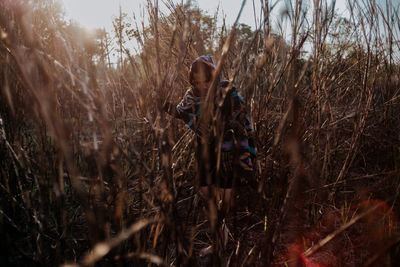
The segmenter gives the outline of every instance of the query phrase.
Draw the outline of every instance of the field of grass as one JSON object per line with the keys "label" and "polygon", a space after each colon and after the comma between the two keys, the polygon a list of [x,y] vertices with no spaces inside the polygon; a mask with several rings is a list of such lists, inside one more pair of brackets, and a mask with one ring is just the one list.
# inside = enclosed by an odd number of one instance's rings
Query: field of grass
{"label": "field of grass", "polygon": [[[171,1],[147,1],[148,25],[122,10],[113,23],[114,31],[88,31],[64,18],[59,2],[54,0],[1,0],[0,8],[0,266],[327,266],[400,266],[399,196],[400,188],[400,6],[397,1],[348,0],[348,17],[341,17],[336,11],[334,0],[286,1],[286,9],[281,10],[278,26],[272,23],[271,12],[275,8],[274,1],[262,1],[262,16],[255,30],[244,24],[217,24],[221,15],[216,9],[215,17],[190,4],[179,5]],[[257,174],[237,188],[236,206],[225,220],[229,231],[224,241],[212,226],[216,216],[205,209],[207,202],[198,196],[195,179],[194,134],[162,110],[166,101],[177,103],[190,85],[187,77],[191,62],[198,56],[211,53],[218,63],[217,71],[242,92],[252,117],[257,145]],[[199,250],[211,244],[218,248],[211,255],[202,257]],[[158,4],[164,4],[169,11],[163,14],[159,11]],[[132,49],[132,42],[138,45],[137,51]]]}

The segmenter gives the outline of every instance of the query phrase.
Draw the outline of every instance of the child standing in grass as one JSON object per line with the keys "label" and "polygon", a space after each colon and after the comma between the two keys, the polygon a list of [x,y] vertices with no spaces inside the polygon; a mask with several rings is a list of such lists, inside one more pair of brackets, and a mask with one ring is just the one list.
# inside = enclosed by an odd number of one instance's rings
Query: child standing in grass
{"label": "child standing in grass", "polygon": [[[235,87],[229,86],[229,82],[225,80],[219,80],[219,77],[214,77],[215,65],[211,56],[199,56],[192,64],[189,73],[189,79],[191,86],[186,92],[179,104],[175,106],[169,103],[165,105],[166,111],[173,116],[184,121],[188,127],[194,131],[196,135],[197,184],[201,195],[206,199],[215,198],[219,213],[218,219],[220,222],[233,205],[234,193],[234,188],[239,185],[241,180],[251,178],[256,155],[255,145],[250,117],[246,109],[244,100]],[[204,123],[203,117],[205,113],[203,109],[209,106],[205,103],[213,79],[217,79],[217,86],[214,99],[207,100],[215,102],[211,106],[214,110],[209,114],[213,114],[212,118],[208,120],[208,123]]]}

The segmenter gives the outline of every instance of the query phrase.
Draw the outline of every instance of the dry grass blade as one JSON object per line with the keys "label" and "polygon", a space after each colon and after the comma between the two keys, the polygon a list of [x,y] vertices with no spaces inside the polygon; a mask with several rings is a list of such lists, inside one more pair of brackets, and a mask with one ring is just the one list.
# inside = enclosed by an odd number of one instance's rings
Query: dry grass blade
{"label": "dry grass blade", "polygon": [[[111,24],[113,29],[87,30],[77,22],[69,21],[59,0],[0,0],[0,235],[0,266],[57,266],[66,262],[77,265],[117,265],[206,266],[212,263],[199,256],[203,248],[214,244],[212,264],[222,265],[280,266],[292,258],[290,253],[322,265],[347,267],[379,264],[390,253],[399,253],[391,245],[398,241],[400,204],[397,198],[383,209],[378,205],[361,205],[365,200],[378,201],[400,196],[400,149],[399,145],[400,119],[400,3],[396,1],[343,1],[315,0],[222,1],[210,14],[203,9],[205,1],[143,0],[140,9],[124,10],[121,5]],[[196,158],[198,135],[165,112],[167,105],[174,108],[191,85],[188,76],[193,60],[202,55],[212,55],[216,64],[216,74],[200,109],[200,123],[207,125],[206,136],[224,136],[227,124],[222,110],[230,92],[239,92],[252,119],[239,118],[254,126],[253,136],[257,153],[257,176],[242,180],[236,190],[235,209],[223,220],[218,212],[210,189],[208,202],[198,195],[197,166],[204,164]],[[229,231],[229,239],[215,231],[222,220]],[[221,84],[228,84],[220,98],[217,86]],[[217,155],[217,169],[226,162]],[[396,267],[399,256],[394,255],[391,264]],[[213,101],[217,94],[220,101]]]}
{"label": "dry grass blade", "polygon": [[158,220],[142,219],[139,221],[132,225],[127,229],[122,231],[115,237],[111,239],[97,244],[83,258],[82,263],[85,266],[89,266],[94,264],[110,252],[110,250],[114,248],[124,241],[131,237],[134,234],[140,231],[144,228],[151,224],[156,222]]}
{"label": "dry grass blade", "polygon": [[148,253],[129,253],[129,254],[122,256],[120,256],[116,257],[117,260],[124,259],[134,258],[143,259],[150,263],[154,264],[158,266],[168,266],[164,261],[163,259],[156,255],[155,255]]}
{"label": "dry grass blade", "polygon": [[308,249],[304,252],[304,256],[309,257],[316,253],[319,250],[326,245],[335,238],[347,229],[355,224],[360,220],[371,214],[379,208],[382,208],[383,203],[379,203],[371,207],[367,210],[360,214],[354,217],[346,223],[341,226],[333,232],[321,240],[316,244]]}

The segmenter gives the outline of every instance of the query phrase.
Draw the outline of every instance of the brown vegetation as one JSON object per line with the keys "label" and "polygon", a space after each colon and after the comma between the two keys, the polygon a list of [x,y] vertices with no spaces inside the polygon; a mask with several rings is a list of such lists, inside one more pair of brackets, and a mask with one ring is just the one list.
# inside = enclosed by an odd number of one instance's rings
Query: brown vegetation
{"label": "brown vegetation", "polygon": [[[114,22],[114,34],[103,31],[87,32],[78,25],[64,21],[58,1],[48,0],[23,1],[3,0],[0,4],[0,181],[0,266],[113,265],[243,266],[399,266],[399,230],[396,219],[399,215],[400,168],[400,31],[399,5],[391,1],[379,4],[364,0],[349,1],[349,18],[340,17],[335,11],[334,1],[316,0],[312,3],[296,0],[279,15],[290,24],[290,39],[270,24],[271,1],[263,1],[263,17],[255,31],[243,24],[217,26],[218,11],[213,18],[195,7],[166,1],[170,14],[160,14],[156,1],[148,1],[149,26],[121,12]],[[177,101],[189,84],[187,79],[188,67],[195,56],[212,53],[219,62],[219,70],[237,86],[245,97],[251,111],[257,139],[259,170],[257,177],[239,188],[236,209],[227,222],[230,232],[227,248],[214,252],[212,259],[199,257],[199,249],[219,239],[209,232],[201,201],[194,188],[193,135],[185,127],[161,111],[166,100]],[[129,42],[139,43],[139,51],[131,52]]]}

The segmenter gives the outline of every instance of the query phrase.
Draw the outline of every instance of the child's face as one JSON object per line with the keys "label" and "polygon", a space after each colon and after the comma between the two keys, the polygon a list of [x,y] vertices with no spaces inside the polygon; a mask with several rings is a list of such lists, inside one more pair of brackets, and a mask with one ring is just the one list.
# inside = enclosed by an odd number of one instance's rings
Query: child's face
{"label": "child's face", "polygon": [[196,72],[198,73],[193,73],[193,85],[198,92],[202,95],[205,95],[207,92],[211,84],[211,80],[207,79],[207,76],[205,72],[201,70],[202,71]]}

